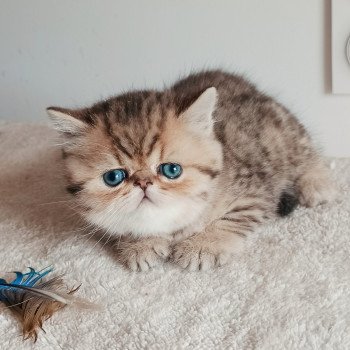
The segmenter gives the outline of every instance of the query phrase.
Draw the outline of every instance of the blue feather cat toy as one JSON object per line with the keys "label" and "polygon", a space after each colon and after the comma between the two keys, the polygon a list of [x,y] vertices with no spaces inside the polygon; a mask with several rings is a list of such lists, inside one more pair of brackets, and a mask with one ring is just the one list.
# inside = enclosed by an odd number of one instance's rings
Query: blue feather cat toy
{"label": "blue feather cat toy", "polygon": [[67,289],[63,281],[62,276],[57,276],[45,281],[42,279],[54,270],[52,268],[48,268],[38,271],[30,267],[28,273],[14,272],[16,276],[12,281],[8,282],[4,279],[0,278],[0,302],[4,303],[21,317],[23,324],[23,333],[24,339],[32,338],[36,342],[38,335],[38,328],[42,328],[43,322],[52,316],[54,312],[68,305],[76,305],[82,308],[95,308],[96,305],[82,299],[78,298],[72,295],[80,288]]}

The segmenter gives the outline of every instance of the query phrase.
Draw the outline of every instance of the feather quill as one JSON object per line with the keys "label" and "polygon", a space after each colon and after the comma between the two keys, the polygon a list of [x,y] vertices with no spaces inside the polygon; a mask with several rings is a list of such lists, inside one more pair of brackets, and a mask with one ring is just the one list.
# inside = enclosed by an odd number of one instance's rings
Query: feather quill
{"label": "feather quill", "polygon": [[33,268],[29,268],[29,272],[24,274],[18,271],[14,272],[16,276],[14,280],[8,283],[5,279],[0,279],[0,302],[4,303],[15,312],[19,315],[22,320],[23,326],[23,335],[24,339],[32,339],[36,342],[38,335],[38,328],[42,329],[43,322],[49,318],[57,311],[67,305],[74,305],[81,308],[97,308],[97,305],[83,299],[73,296],[73,295],[80,287],[69,289],[68,290],[63,280],[62,276],[57,276],[45,281],[42,280],[54,269],[48,268],[37,272]]}

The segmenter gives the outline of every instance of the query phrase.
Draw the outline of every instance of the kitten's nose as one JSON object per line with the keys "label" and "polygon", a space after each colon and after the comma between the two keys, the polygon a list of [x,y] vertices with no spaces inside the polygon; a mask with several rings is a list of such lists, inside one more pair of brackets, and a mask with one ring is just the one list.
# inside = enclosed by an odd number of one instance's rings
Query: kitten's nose
{"label": "kitten's nose", "polygon": [[147,176],[136,176],[134,180],[134,186],[139,186],[144,190],[146,189],[148,185],[153,185],[153,183],[151,179]]}
{"label": "kitten's nose", "polygon": [[130,179],[131,180],[133,180],[134,186],[138,186],[143,190],[145,191],[148,186],[153,184],[152,179],[152,174],[150,171],[146,170],[139,170],[135,172]]}
{"label": "kitten's nose", "polygon": [[134,184],[134,186],[138,186],[143,190],[147,190],[145,189],[149,186],[147,185],[151,185],[153,184],[151,180],[148,178],[145,178],[141,179],[135,179]]}

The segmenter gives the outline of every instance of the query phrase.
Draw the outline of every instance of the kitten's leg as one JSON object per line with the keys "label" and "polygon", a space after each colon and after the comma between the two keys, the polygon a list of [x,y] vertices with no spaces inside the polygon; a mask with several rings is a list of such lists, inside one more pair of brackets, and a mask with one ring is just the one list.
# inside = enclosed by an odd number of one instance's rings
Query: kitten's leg
{"label": "kitten's leg", "polygon": [[300,193],[299,201],[301,205],[308,207],[313,207],[319,204],[331,201],[331,200],[335,199],[337,191],[333,181],[332,181],[328,167],[324,164],[322,160],[318,160],[307,169],[305,173],[301,175],[297,182],[297,186]]}
{"label": "kitten's leg", "polygon": [[119,261],[128,268],[134,271],[146,271],[157,265],[166,259],[170,253],[170,241],[164,238],[156,237],[151,237],[134,239],[129,237],[122,237],[116,244],[117,257]]}
{"label": "kitten's leg", "polygon": [[242,247],[244,237],[253,230],[267,218],[263,215],[267,213],[258,206],[251,205],[247,205],[238,209],[238,211],[232,210],[225,215],[208,226],[205,231],[194,235],[176,244],[173,249],[172,257],[173,261],[182,267],[192,270],[206,270],[227,263],[231,255]]}

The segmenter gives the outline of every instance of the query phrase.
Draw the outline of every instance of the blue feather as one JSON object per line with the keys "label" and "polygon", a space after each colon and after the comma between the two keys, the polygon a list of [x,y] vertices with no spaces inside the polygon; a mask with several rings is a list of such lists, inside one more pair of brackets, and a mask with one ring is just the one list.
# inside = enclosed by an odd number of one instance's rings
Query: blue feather
{"label": "blue feather", "polygon": [[0,279],[0,302],[10,302],[9,297],[9,291],[23,291],[23,287],[28,287],[32,288],[48,274],[53,271],[53,267],[49,267],[39,271],[37,271],[29,266],[29,272],[24,273],[17,271],[14,272],[16,275],[15,279],[10,282],[6,282],[4,279]]}

